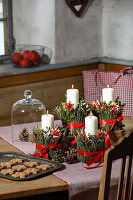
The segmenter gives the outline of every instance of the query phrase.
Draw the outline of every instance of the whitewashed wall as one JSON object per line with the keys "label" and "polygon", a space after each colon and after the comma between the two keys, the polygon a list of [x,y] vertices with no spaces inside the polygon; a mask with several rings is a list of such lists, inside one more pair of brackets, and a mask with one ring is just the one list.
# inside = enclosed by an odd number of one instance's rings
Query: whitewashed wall
{"label": "whitewashed wall", "polygon": [[13,12],[14,36],[16,40],[16,43],[23,44],[23,43],[36,44],[46,45],[52,48],[53,52],[53,58],[52,62],[59,63],[79,61],[83,60],[87,60],[94,57],[100,56],[101,42],[101,26],[102,2],[104,0],[95,0],[87,9],[85,15],[81,18],[77,18],[71,11],[66,4],[64,0],[13,0]]}
{"label": "whitewashed wall", "polygon": [[101,55],[101,32],[102,4],[102,0],[99,0],[91,1],[87,8],[85,13],[83,17],[79,18],[76,17],[72,12],[66,5],[65,1],[57,0],[56,1],[56,48],[55,55],[56,61],[61,62],[71,62],[78,61],[87,60],[91,58],[98,57]]}
{"label": "whitewashed wall", "polygon": [[[17,44],[36,44],[41,45],[48,46],[53,50],[53,54],[54,56],[55,44],[55,0],[13,0],[13,15],[14,35]],[[53,61],[51,62],[54,62],[54,57],[53,55]]]}
{"label": "whitewashed wall", "polygon": [[53,58],[52,63],[66,63],[71,62],[86,61],[92,58],[99,57],[106,57],[119,59],[126,60],[133,60],[133,0],[90,0],[89,6],[86,10],[85,14],[81,18],[77,18],[68,7],[65,2],[65,0],[13,0],[14,37],[15,37],[17,43],[21,44],[25,43],[45,45],[51,47],[53,51]]}
{"label": "whitewashed wall", "polygon": [[103,25],[102,42],[103,50],[102,57],[106,57],[120,59],[131,61],[133,61],[133,0],[104,0],[103,15],[103,22],[102,20]]}

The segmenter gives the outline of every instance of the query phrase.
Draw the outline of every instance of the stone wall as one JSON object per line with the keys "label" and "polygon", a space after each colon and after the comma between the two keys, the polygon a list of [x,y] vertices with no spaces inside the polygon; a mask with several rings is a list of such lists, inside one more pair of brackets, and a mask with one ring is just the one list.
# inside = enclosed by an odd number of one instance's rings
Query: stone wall
{"label": "stone wall", "polygon": [[133,36],[132,38],[133,32],[133,0],[90,0],[87,8],[83,16],[79,18],[76,17],[68,7],[64,0],[13,0],[13,12],[14,36],[17,43],[22,44],[26,43],[33,44],[37,44],[49,46],[53,51],[53,56],[52,63],[69,63],[83,61],[87,61],[93,58],[101,58],[105,57],[109,58],[126,60],[131,62],[133,59]]}
{"label": "stone wall", "polygon": [[56,11],[55,15],[56,23],[56,32],[55,30],[56,36],[56,43],[55,48],[56,46],[55,56],[56,62],[71,62],[87,60],[91,58],[98,57],[101,55],[101,50],[102,46],[101,41],[101,32],[102,4],[102,0],[98,0],[92,1],[89,3],[87,8],[83,16],[79,18],[75,16],[72,12],[66,5],[65,1],[56,0]]}
{"label": "stone wall", "polygon": [[[55,48],[55,0],[13,0],[13,25],[14,31],[13,29],[15,39],[17,44],[35,44],[47,46],[51,48],[54,54]],[[53,61],[51,62],[54,62],[54,58],[55,57],[53,56]]]}
{"label": "stone wall", "polygon": [[102,57],[107,57],[111,58],[120,59],[131,61],[133,60],[133,1],[131,0],[104,0],[103,15],[102,28],[103,26],[102,40],[103,52]]}

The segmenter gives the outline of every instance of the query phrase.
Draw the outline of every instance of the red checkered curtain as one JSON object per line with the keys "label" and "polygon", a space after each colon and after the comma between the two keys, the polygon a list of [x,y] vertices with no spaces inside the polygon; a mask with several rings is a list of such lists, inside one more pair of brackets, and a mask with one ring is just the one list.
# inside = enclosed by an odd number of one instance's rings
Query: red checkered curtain
{"label": "red checkered curtain", "polygon": [[100,101],[102,94],[102,89],[107,87],[107,85],[108,85],[113,88],[114,88],[114,97],[115,99],[119,96],[122,102],[126,104],[125,109],[123,115],[133,117],[133,67],[126,67],[125,69],[120,71],[120,73],[114,72],[100,72],[97,70],[83,71],[83,79],[84,91],[84,95],[85,101],[86,101],[90,102],[99,100]]}

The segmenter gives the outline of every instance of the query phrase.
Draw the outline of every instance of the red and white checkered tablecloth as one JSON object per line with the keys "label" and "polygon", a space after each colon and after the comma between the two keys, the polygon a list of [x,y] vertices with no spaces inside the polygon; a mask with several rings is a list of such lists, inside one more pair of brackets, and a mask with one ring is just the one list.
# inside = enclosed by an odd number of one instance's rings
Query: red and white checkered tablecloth
{"label": "red and white checkered tablecloth", "polygon": [[98,72],[98,70],[83,71],[83,79],[84,91],[84,95],[85,101],[86,101],[90,102],[99,100],[99,102],[102,95],[102,89],[107,87],[107,85],[108,85],[113,88],[114,88],[114,97],[115,99],[119,96],[122,102],[126,104],[125,109],[123,115],[133,117],[133,69],[132,67],[128,67],[123,70],[120,71],[120,73],[114,72]]}

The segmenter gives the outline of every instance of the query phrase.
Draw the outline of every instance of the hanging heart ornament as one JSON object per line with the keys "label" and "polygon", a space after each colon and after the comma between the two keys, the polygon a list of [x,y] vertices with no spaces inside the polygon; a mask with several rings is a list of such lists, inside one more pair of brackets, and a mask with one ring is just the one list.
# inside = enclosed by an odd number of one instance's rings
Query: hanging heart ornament
{"label": "hanging heart ornament", "polygon": [[66,0],[66,2],[69,7],[77,17],[80,17],[84,11],[87,6],[87,5],[90,0]]}

